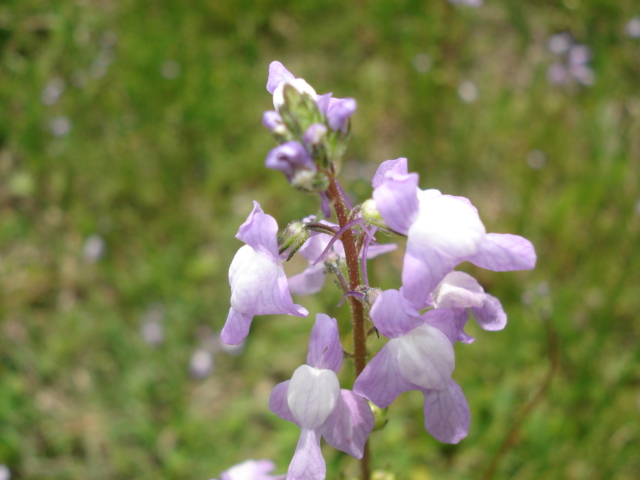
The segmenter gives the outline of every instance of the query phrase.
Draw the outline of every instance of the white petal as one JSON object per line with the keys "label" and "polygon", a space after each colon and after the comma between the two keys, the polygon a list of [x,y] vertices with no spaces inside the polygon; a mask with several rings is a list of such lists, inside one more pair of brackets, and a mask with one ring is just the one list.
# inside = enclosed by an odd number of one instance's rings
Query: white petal
{"label": "white petal", "polygon": [[230,305],[239,312],[262,314],[262,310],[267,310],[263,313],[277,313],[269,311],[269,307],[273,302],[270,294],[278,280],[280,273],[283,269],[270,258],[257,252],[249,246],[245,245],[239,249],[234,258],[229,271],[229,280],[232,292]]}
{"label": "white petal", "polygon": [[286,83],[292,86],[301,93],[305,93],[315,100],[317,98],[317,94],[315,90],[303,79],[299,78],[295,78],[295,79],[283,82],[281,82],[275,90],[273,94],[273,101],[275,109],[279,111],[280,107],[284,104],[283,90]]}
{"label": "white petal", "polygon": [[302,428],[314,429],[322,425],[335,408],[340,394],[340,388],[337,376],[332,370],[318,369],[306,365],[302,365],[296,369],[291,379],[287,393],[287,403],[292,413]]}
{"label": "white petal", "polygon": [[424,244],[452,258],[462,258],[476,253],[480,244],[484,238],[486,231],[475,209],[466,199],[445,195],[437,195],[437,190],[427,190],[419,193],[419,214],[417,219],[410,228],[409,235],[416,244]]}
{"label": "white petal", "polygon": [[424,388],[440,390],[447,388],[455,365],[455,359],[453,347],[447,336],[438,329],[428,325],[423,325],[413,330],[406,335],[390,340],[387,347],[396,355],[398,368],[400,372],[407,380],[420,387]]}
{"label": "white petal", "polygon": [[463,272],[454,271],[448,274],[439,285],[436,289],[434,296],[434,304],[436,308],[458,308],[481,307],[486,297],[483,289],[477,281],[471,276]]}

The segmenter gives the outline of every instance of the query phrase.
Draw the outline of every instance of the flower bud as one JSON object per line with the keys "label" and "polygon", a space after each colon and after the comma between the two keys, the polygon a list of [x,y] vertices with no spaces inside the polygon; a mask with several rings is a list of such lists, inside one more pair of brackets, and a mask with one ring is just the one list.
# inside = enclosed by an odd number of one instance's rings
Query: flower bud
{"label": "flower bud", "polygon": [[374,417],[374,427],[373,431],[378,431],[384,428],[388,422],[387,413],[389,408],[381,408],[369,401],[368,402]]}
{"label": "flower bud", "polygon": [[361,214],[363,219],[369,224],[384,228],[388,228],[387,224],[383,219],[377,207],[376,203],[374,199],[368,199],[362,204],[361,209]]}
{"label": "flower bud", "polygon": [[290,223],[280,235],[278,239],[279,251],[281,254],[289,249],[289,252],[287,260],[290,260],[300,247],[306,242],[309,237],[309,232],[304,223],[300,221],[297,221]]}
{"label": "flower bud", "polygon": [[305,145],[309,151],[316,165],[326,169],[329,166],[328,159],[326,139],[328,130],[324,124],[320,123],[314,123],[309,126],[305,132],[303,139]]}
{"label": "flower bud", "polygon": [[319,172],[315,172],[308,170],[299,170],[294,176],[291,182],[291,185],[298,190],[309,193],[319,192],[323,192],[327,190],[329,185],[329,180],[326,174]]}
{"label": "flower bud", "polygon": [[[282,83],[282,104],[277,108],[282,117],[284,123],[287,127],[297,138],[301,138],[308,127],[315,123],[320,123],[324,121],[323,116],[318,107],[315,100],[317,96],[304,89],[300,90],[294,85],[290,83]],[[277,89],[274,95],[274,99],[278,91]]]}
{"label": "flower bud", "polygon": [[296,92],[301,96],[305,94],[315,101],[317,95],[315,91],[304,79],[299,78],[295,78],[281,82],[277,87],[273,93],[273,99],[274,107],[279,111],[285,104],[287,100],[291,101],[291,99],[286,97],[292,97],[292,90]]}
{"label": "flower bud", "polygon": [[320,144],[324,139],[327,133],[327,128],[324,124],[318,123],[314,123],[307,129],[304,135],[304,143],[309,146],[316,146]]}
{"label": "flower bud", "polygon": [[271,150],[267,156],[265,164],[268,168],[278,170],[284,173],[290,183],[294,185],[294,179],[302,173],[313,176],[317,169],[311,157],[304,147],[299,143],[294,141],[286,142]]}
{"label": "flower bud", "polygon": [[339,130],[345,133],[346,129],[347,121],[356,110],[356,101],[351,98],[338,99],[332,98],[326,113],[327,122],[332,130]]}

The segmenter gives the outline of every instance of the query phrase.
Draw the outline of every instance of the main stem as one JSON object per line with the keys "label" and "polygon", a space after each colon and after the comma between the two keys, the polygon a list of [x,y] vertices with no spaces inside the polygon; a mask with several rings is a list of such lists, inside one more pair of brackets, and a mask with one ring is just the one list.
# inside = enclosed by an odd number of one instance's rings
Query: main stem
{"label": "main stem", "polygon": [[[353,328],[355,373],[356,379],[366,366],[366,338],[364,308],[361,302],[353,296],[349,296],[348,300],[351,308]],[[351,229],[347,229],[341,236],[342,243],[344,248],[348,275],[348,282],[350,291],[355,291],[361,284],[359,261],[359,253],[357,247],[356,237]],[[329,198],[332,202],[341,228],[349,222],[349,213],[335,179],[331,178],[330,184],[327,193]],[[361,480],[370,480],[369,449],[368,441],[364,444],[363,456],[360,461],[361,469]]]}

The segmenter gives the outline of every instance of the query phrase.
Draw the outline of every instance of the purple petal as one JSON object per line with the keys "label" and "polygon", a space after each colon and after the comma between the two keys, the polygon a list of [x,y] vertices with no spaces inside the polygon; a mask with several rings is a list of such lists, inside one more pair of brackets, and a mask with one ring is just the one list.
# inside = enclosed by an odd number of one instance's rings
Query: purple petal
{"label": "purple petal", "polygon": [[566,67],[560,63],[557,62],[550,65],[547,71],[547,81],[552,84],[566,84],[568,77],[568,72]]}
{"label": "purple petal", "polygon": [[260,205],[257,201],[253,201],[254,207],[247,219],[239,228],[236,238],[250,246],[255,250],[261,252],[268,252],[275,260],[279,255],[279,251],[277,243],[278,226],[276,220],[271,216],[264,213]]}
{"label": "purple petal", "polygon": [[371,309],[370,315],[373,322],[376,327],[381,334],[388,338],[395,338],[406,334],[423,323],[418,310],[412,306],[410,302],[404,298],[399,291],[390,289],[382,292],[378,296]]}
{"label": "purple petal", "polygon": [[520,236],[508,234],[490,233],[486,235],[484,240],[479,246],[478,252],[474,255],[468,258],[469,261],[482,268],[495,271],[503,271],[528,270],[533,269],[536,263],[536,254],[533,246],[530,241]]}
{"label": "purple petal", "polygon": [[309,146],[313,146],[318,145],[323,141],[327,133],[327,129],[325,125],[320,123],[315,123],[310,125],[305,132],[303,139],[305,145]]}
{"label": "purple petal", "polygon": [[402,157],[394,160],[388,160],[380,164],[372,180],[372,185],[374,189],[378,188],[381,185],[389,178],[393,178],[394,175],[407,175],[408,173],[407,159]]}
{"label": "purple petal", "polygon": [[332,370],[337,373],[341,367],[343,359],[343,351],[339,335],[337,321],[327,315],[319,313],[316,317],[316,322],[311,332],[307,360],[307,365],[320,369],[327,369]]}
{"label": "purple petal", "polygon": [[409,237],[407,242],[405,254],[403,261],[402,280],[402,285],[403,295],[418,308],[425,306],[430,297],[430,294],[445,276],[454,268],[457,263],[455,259],[445,256],[434,250],[427,244],[422,244],[418,242],[413,238]]}
{"label": "purple petal", "polygon": [[317,96],[316,101],[316,103],[319,109],[322,113],[322,114],[326,115],[330,105],[332,97],[332,93],[328,93],[321,95]]}
{"label": "purple petal", "polygon": [[470,275],[463,272],[455,271],[447,274],[437,288],[434,294],[434,304],[436,308],[461,308],[478,307],[482,306],[486,295],[483,289],[476,280]]}
{"label": "purple petal", "polygon": [[404,392],[417,389],[418,387],[408,381],[401,375],[397,365],[397,360],[389,351],[387,344],[375,355],[355,381],[353,391],[357,394],[368,399],[380,408],[386,408],[394,401],[397,396]]}
{"label": "purple petal", "polygon": [[269,93],[273,94],[275,90],[281,82],[286,81],[292,80],[296,77],[292,74],[278,61],[272,61],[269,67],[269,74],[267,83],[266,88]]}
{"label": "purple petal", "polygon": [[418,175],[414,173],[406,175],[395,175],[393,179],[389,179],[376,188],[373,193],[373,197],[377,207],[382,217],[392,230],[404,235],[408,233],[418,214],[418,210],[419,206],[417,194]]}
{"label": "purple petal", "polygon": [[498,331],[504,329],[507,323],[507,316],[503,309],[500,301],[496,298],[486,293],[485,303],[479,308],[470,308],[479,326],[485,330],[490,331]]}
{"label": "purple petal", "polygon": [[[316,261],[324,251],[331,241],[333,237],[330,235],[322,233],[311,232],[309,239],[303,245],[298,252],[302,256],[312,263]],[[343,257],[345,256],[344,252],[344,248],[341,241],[338,240],[333,243],[332,249],[338,256]]]}
{"label": "purple petal", "polygon": [[274,111],[266,111],[263,115],[262,121],[263,125],[272,133],[275,129],[283,124],[282,118],[278,112]]}
{"label": "purple petal", "polygon": [[331,205],[329,199],[326,194],[325,192],[318,192],[319,195],[321,199],[321,210],[325,218],[331,218]]}
{"label": "purple petal", "polygon": [[300,426],[290,409],[287,402],[287,394],[290,382],[290,380],[287,380],[276,385],[272,391],[269,400],[269,409],[281,418]]}
{"label": "purple petal", "polygon": [[223,342],[228,345],[239,345],[245,339],[248,334],[252,320],[254,315],[250,314],[245,314],[237,311],[232,307],[229,311],[227,319],[220,335]]}
{"label": "purple petal", "polygon": [[458,325],[456,321],[456,316],[454,310],[450,309],[434,309],[426,312],[422,317],[425,323],[438,329],[445,334],[451,343],[454,344],[458,339]]}
{"label": "purple petal", "polygon": [[290,183],[292,181],[296,173],[302,170],[316,171],[317,169],[311,157],[302,144],[295,141],[288,141],[272,149],[267,155],[265,163],[266,167],[272,169],[280,171],[285,174]]}
{"label": "purple petal", "polygon": [[300,273],[292,276],[288,278],[288,283],[289,289],[292,294],[303,295],[310,295],[319,292],[324,284],[325,280],[324,265],[317,265],[315,266],[310,266]]}
{"label": "purple petal", "polygon": [[336,99],[332,98],[326,114],[328,124],[331,129],[336,130],[343,130],[347,121],[357,109],[356,101],[352,98]]}
{"label": "purple petal", "polygon": [[345,452],[358,459],[362,458],[365,443],[374,426],[374,418],[368,402],[363,398],[348,390],[342,389],[340,399],[336,408],[321,428],[321,433],[328,444],[335,448]]}
{"label": "purple petal", "polygon": [[325,480],[326,472],[326,465],[320,449],[320,434],[310,429],[302,429],[295,453],[289,467],[287,474],[287,480]]}
{"label": "purple petal", "polygon": [[467,334],[464,329],[469,317],[467,309],[433,309],[425,313],[422,317],[426,324],[436,327],[445,334],[452,344],[458,341],[465,343],[472,343],[476,340]]}
{"label": "purple petal", "polygon": [[379,245],[370,245],[367,252],[367,259],[372,259],[380,255],[393,251],[397,250],[397,244],[381,244]]}
{"label": "purple petal", "polygon": [[439,441],[445,443],[455,444],[467,436],[470,424],[470,410],[465,396],[457,383],[451,380],[449,387],[445,390],[423,390],[424,398],[424,405],[425,427],[430,434]]}

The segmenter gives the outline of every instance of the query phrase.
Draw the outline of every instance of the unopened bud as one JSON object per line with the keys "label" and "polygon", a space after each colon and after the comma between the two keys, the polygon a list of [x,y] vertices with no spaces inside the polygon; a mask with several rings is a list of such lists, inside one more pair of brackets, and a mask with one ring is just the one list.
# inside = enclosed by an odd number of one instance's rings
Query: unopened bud
{"label": "unopened bud", "polygon": [[325,173],[307,170],[299,170],[294,176],[291,182],[292,186],[297,189],[308,193],[323,192],[327,190],[329,185],[328,178]]}
{"label": "unopened bud", "polygon": [[268,168],[278,170],[284,173],[291,184],[295,186],[295,179],[301,174],[313,176],[317,169],[311,157],[304,147],[299,143],[294,141],[290,141],[272,149],[267,156],[265,164]]}
{"label": "unopened bud", "polygon": [[296,92],[298,97],[305,93],[315,101],[317,95],[314,89],[303,79],[299,78],[295,78],[280,83],[273,93],[273,100],[275,109],[279,111],[283,107],[288,100],[290,103],[295,96],[294,92]]}
{"label": "unopened bud", "polygon": [[369,224],[384,228],[388,228],[387,224],[382,217],[377,207],[375,200],[369,199],[362,204],[361,209],[362,218]]}
{"label": "unopened bud", "polygon": [[309,237],[309,232],[304,223],[299,221],[296,221],[289,224],[280,235],[278,240],[279,246],[279,252],[282,253],[289,250],[289,252],[287,260],[289,260],[306,241]]}
{"label": "unopened bud", "polygon": [[370,401],[368,402],[374,417],[374,427],[373,431],[378,431],[384,428],[388,422],[387,413],[388,407],[383,409],[377,406]]}
{"label": "unopened bud", "polygon": [[324,139],[327,133],[328,129],[324,124],[318,123],[314,123],[307,129],[304,135],[304,144],[311,146],[316,146],[320,144]]}

